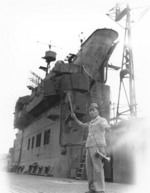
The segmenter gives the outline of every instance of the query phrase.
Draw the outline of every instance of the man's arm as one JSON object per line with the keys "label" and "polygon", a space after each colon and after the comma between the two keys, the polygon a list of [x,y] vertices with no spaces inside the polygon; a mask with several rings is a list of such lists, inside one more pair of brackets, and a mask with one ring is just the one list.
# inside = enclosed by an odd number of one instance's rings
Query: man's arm
{"label": "man's arm", "polygon": [[71,113],[71,116],[78,125],[84,128],[88,127],[88,123],[83,123],[79,120],[78,119],[75,114],[76,113]]}
{"label": "man's arm", "polygon": [[104,129],[108,132],[112,131],[111,130],[111,125],[108,124],[107,120],[103,118],[101,121],[101,125],[103,129]]}

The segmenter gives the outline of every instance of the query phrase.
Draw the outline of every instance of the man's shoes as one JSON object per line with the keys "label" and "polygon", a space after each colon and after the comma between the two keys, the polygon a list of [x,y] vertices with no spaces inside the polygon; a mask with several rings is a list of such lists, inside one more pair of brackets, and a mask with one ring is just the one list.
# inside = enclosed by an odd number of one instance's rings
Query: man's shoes
{"label": "man's shoes", "polygon": [[86,193],[95,193],[95,191],[93,190],[89,190],[89,191],[84,192]]}
{"label": "man's shoes", "polygon": [[103,191],[95,191],[95,193],[106,193]]}
{"label": "man's shoes", "polygon": [[106,193],[104,191],[100,191],[91,190],[87,191],[84,193]]}

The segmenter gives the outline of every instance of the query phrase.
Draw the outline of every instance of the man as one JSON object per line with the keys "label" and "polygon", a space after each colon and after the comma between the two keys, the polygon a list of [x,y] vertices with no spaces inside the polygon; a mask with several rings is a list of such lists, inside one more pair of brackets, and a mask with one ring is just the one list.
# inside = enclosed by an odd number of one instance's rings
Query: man
{"label": "man", "polygon": [[90,118],[91,116],[91,121],[88,123],[83,123],[77,119],[76,115],[73,113],[72,112],[72,117],[78,125],[79,125],[84,128],[88,128],[88,135],[86,143],[86,169],[88,181],[89,191],[85,193],[104,193],[105,191],[105,181],[103,163],[103,159],[100,155],[98,158],[96,151],[98,148],[104,155],[105,153],[105,145],[106,147],[105,132],[106,130],[110,131],[110,126],[107,121],[107,120],[101,117],[100,117],[97,103],[91,103],[89,110]]}

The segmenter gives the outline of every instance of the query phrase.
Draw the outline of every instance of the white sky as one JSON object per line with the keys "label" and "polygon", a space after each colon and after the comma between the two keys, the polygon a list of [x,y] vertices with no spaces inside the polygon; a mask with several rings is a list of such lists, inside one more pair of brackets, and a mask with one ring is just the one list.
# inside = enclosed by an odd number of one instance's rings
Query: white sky
{"label": "white sky", "polygon": [[[7,153],[9,148],[13,145],[13,140],[15,136],[16,130],[13,129],[13,115],[15,104],[19,97],[30,94],[30,92],[26,87],[29,83],[30,71],[33,71],[43,78],[45,73],[39,69],[39,66],[46,65],[45,61],[41,58],[48,49],[48,45],[51,41],[53,45],[63,49],[52,47],[52,49],[58,52],[57,59],[64,59],[69,52],[77,53],[80,44],[79,35],[83,31],[86,38],[94,31],[99,28],[112,28],[119,32],[121,38],[123,30],[105,14],[115,5],[116,1],[114,0],[107,0],[103,1],[97,0],[12,0],[1,0],[0,4],[0,83],[1,92],[0,97],[1,108],[0,115],[0,133],[0,153]],[[149,99],[150,99],[149,83],[150,75],[149,69],[150,61],[149,55],[150,45],[150,30],[149,26],[150,14],[150,10],[134,27],[132,33],[132,40],[134,61],[135,69],[136,81],[137,103],[142,112],[145,116],[150,109]],[[121,65],[121,56],[120,51],[122,48],[119,44],[112,56],[112,61],[114,65]],[[149,1],[147,0],[134,0],[131,4],[138,8],[138,5],[148,5]],[[110,80],[109,82],[113,83],[116,98],[118,93],[118,82]],[[42,43],[37,43],[38,41]]]}

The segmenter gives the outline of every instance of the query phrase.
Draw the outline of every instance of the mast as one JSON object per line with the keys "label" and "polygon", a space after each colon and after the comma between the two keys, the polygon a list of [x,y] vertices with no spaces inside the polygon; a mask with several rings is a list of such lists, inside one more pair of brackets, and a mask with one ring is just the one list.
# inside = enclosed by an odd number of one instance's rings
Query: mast
{"label": "mast", "polygon": [[129,54],[129,78],[130,94],[130,114],[131,118],[133,118],[137,116],[136,100],[135,83],[134,68],[133,55],[132,51],[131,38],[131,26],[130,9],[128,3],[127,6],[127,29],[126,27],[127,33],[128,42],[127,46],[128,44]]}
{"label": "mast", "polygon": [[[125,16],[126,18],[126,20],[124,28],[124,40],[123,51],[121,67],[120,75],[120,79],[119,90],[117,107],[116,116],[116,122],[118,122],[118,119],[122,119],[124,117],[122,116],[127,116],[129,118],[135,118],[137,115],[136,101],[135,86],[134,68],[133,57],[131,41],[131,22],[130,11],[131,11],[128,3],[126,2],[125,8],[121,10],[121,6],[118,4],[112,9],[111,10],[111,14],[107,14],[107,15],[112,16],[114,15],[114,20],[119,23],[121,20],[122,22]],[[122,94],[123,90],[125,95],[126,101],[125,107],[121,107],[121,97],[123,93]]]}

